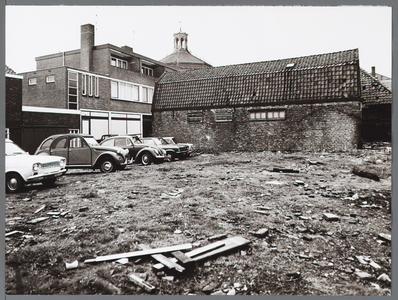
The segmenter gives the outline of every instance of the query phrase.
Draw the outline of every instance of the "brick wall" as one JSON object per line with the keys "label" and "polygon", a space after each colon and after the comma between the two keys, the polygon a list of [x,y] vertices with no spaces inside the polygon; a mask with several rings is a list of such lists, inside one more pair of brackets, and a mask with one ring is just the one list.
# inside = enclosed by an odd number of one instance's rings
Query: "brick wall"
{"label": "brick wall", "polygon": [[276,107],[261,107],[261,109],[280,109],[285,111],[285,119],[270,121],[250,121],[250,109],[260,109],[259,107],[235,108],[232,122],[215,122],[214,110],[203,110],[203,123],[187,123],[187,111],[174,111],[153,112],[153,136],[175,136],[179,141],[193,143],[198,149],[208,151],[248,150],[252,151],[267,150],[305,150],[318,151],[347,150],[357,148],[360,139],[361,110],[359,101],[354,102],[348,102],[317,104],[287,105]]}
{"label": "brick wall", "polygon": [[22,79],[10,77],[6,77],[6,128],[15,127],[19,127],[22,123]]}

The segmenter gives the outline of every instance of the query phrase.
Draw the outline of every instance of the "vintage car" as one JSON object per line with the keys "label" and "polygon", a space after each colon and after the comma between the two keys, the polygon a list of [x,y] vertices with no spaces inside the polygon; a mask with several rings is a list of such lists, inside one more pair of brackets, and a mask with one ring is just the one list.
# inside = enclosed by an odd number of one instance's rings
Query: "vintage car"
{"label": "vintage car", "polygon": [[23,190],[21,189],[27,184],[39,182],[46,186],[51,186],[55,184],[57,178],[66,172],[66,161],[64,157],[57,156],[47,157],[31,155],[23,150],[9,139],[5,139],[5,163],[6,185],[6,192],[13,193]]}
{"label": "vintage car", "polygon": [[176,137],[163,137],[163,138],[167,143],[172,144],[180,145],[184,146],[188,146],[188,152],[191,153],[193,152],[194,148],[193,149],[193,144],[189,143],[178,143],[176,139],[174,138]]}
{"label": "vintage car", "polygon": [[167,152],[167,157],[170,161],[174,161],[176,157],[180,159],[188,155],[188,146],[184,145],[180,145],[170,144],[165,141],[162,137],[145,137],[140,139],[144,142],[144,144],[155,146],[157,146]]}
{"label": "vintage car", "polygon": [[102,172],[107,173],[114,171],[117,169],[124,169],[126,165],[132,164],[132,160],[130,159],[128,150],[123,149],[119,147],[109,147],[100,145],[93,137],[94,136],[77,134],[60,134],[56,135],[53,135],[45,139],[36,150],[35,155],[54,155],[61,156],[66,158],[66,168],[87,168],[98,169]]}
{"label": "vintage car", "polygon": [[156,146],[150,146],[143,143],[138,136],[114,136],[108,138],[101,142],[102,146],[112,146],[120,147],[129,151],[129,155],[135,162],[139,162],[143,165],[149,165],[153,162],[158,163],[163,162],[166,156],[166,151]]}

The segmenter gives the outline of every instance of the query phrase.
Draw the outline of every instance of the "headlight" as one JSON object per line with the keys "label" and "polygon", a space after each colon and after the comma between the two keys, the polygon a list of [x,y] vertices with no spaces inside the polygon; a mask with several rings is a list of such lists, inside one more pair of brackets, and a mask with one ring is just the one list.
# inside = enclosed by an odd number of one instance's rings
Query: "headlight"
{"label": "headlight", "polygon": [[122,154],[119,154],[117,157],[119,161],[123,162],[124,160],[124,158]]}
{"label": "headlight", "polygon": [[41,165],[40,163],[34,163],[32,169],[33,167],[33,171],[36,172],[40,169]]}
{"label": "headlight", "polygon": [[60,162],[60,168],[62,169],[66,167],[66,160],[65,159],[61,159]]}

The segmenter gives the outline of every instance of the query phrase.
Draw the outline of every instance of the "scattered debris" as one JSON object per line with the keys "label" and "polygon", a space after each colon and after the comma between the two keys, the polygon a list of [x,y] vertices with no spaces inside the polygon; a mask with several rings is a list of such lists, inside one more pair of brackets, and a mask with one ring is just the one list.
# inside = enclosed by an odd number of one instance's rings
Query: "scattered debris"
{"label": "scattered debris", "polygon": [[173,281],[174,281],[174,276],[166,276],[162,277],[162,280]]}
{"label": "scattered debris", "polygon": [[234,288],[233,288],[229,290],[227,294],[228,295],[236,295],[236,292]]}
{"label": "scattered debris", "polygon": [[272,171],[273,172],[291,173],[299,173],[299,170],[292,169],[288,168],[280,168],[274,167]]}
{"label": "scattered debris", "polygon": [[189,257],[187,256],[182,252],[180,251],[176,251],[171,253],[177,260],[183,264],[188,264],[192,262],[194,261]]}
{"label": "scattered debris", "polygon": [[372,261],[368,264],[371,266],[376,269],[381,269],[381,266],[376,263],[377,262]]}
{"label": "scattered debris", "polygon": [[180,234],[183,232],[181,230],[177,229],[174,231],[174,234]]}
{"label": "scattered debris", "polygon": [[74,262],[70,263],[65,263],[65,268],[68,269],[74,269],[78,267],[78,262],[76,259]]}
{"label": "scattered debris", "polygon": [[266,236],[266,234],[267,236],[269,232],[268,228],[262,228],[260,229],[255,232],[248,232],[251,234],[257,237],[261,238]]}
{"label": "scattered debris", "polygon": [[293,184],[298,185],[303,185],[304,187],[305,183],[304,182],[300,180],[297,180],[293,182],[295,183]]}
{"label": "scattered debris", "polygon": [[154,254],[150,256],[160,263],[164,265],[169,269],[174,269],[179,272],[181,273],[186,269],[172,260],[161,254]]}
{"label": "scattered debris", "polygon": [[308,160],[309,165],[324,165],[324,163],[323,162],[315,161]]}
{"label": "scattered debris", "polygon": [[143,256],[149,255],[156,254],[171,252],[182,250],[188,250],[192,249],[192,244],[188,243],[189,244],[185,244],[174,246],[159,248],[145,250],[116,254],[103,256],[99,256],[95,258],[91,259],[87,259],[83,262],[86,263],[92,263],[112,260],[116,260],[122,258],[138,257]]}
{"label": "scattered debris", "polygon": [[387,234],[381,233],[378,235],[378,238],[382,239],[384,241],[391,242],[391,234]]}
{"label": "scattered debris", "polygon": [[323,213],[323,215],[327,221],[340,221],[340,217],[334,214],[328,213]]}
{"label": "scattered debris", "polygon": [[373,276],[370,274],[366,272],[362,271],[359,271],[359,270],[355,272],[356,275],[362,279],[372,278]]}
{"label": "scattered debris", "polygon": [[363,177],[371,179],[376,181],[380,181],[380,179],[378,175],[374,173],[366,171],[360,170],[356,166],[352,169],[352,173],[361,177]]}
{"label": "scattered debris", "polygon": [[267,215],[267,216],[271,214],[270,213],[266,211],[262,210],[254,210],[252,211],[258,213],[262,214]]}
{"label": "scattered debris", "polygon": [[208,238],[209,241],[213,241],[227,238],[227,235],[225,234],[218,234],[220,235],[215,235]]}
{"label": "scattered debris", "polygon": [[6,233],[5,236],[6,237],[16,234],[22,234],[25,232],[19,231],[13,231]]}
{"label": "scattered debris", "polygon": [[47,205],[43,205],[33,213],[35,214],[43,210],[46,206]]}
{"label": "scattered debris", "polygon": [[152,293],[155,289],[155,287],[134,274],[130,273],[128,276],[129,279],[136,284],[141,287],[145,289],[147,292]]}
{"label": "scattered debris", "polygon": [[122,258],[118,260],[116,260],[116,262],[121,264],[125,264],[129,263],[129,262],[128,258]]}
{"label": "scattered debris", "polygon": [[277,181],[266,181],[265,184],[280,185],[285,184],[283,182]]}
{"label": "scattered debris", "polygon": [[217,291],[216,291],[210,294],[212,296],[222,295],[226,295],[223,291],[219,290]]}
{"label": "scattered debris", "polygon": [[26,222],[30,224],[35,224],[46,220],[50,218],[48,217],[41,217],[39,218],[34,219],[32,220]]}
{"label": "scattered debris", "polygon": [[387,282],[391,282],[391,280],[389,276],[386,274],[384,273],[380,275],[377,279],[377,280]]}
{"label": "scattered debris", "polygon": [[86,206],[82,207],[79,208],[79,212],[84,212],[88,210],[89,208]]}

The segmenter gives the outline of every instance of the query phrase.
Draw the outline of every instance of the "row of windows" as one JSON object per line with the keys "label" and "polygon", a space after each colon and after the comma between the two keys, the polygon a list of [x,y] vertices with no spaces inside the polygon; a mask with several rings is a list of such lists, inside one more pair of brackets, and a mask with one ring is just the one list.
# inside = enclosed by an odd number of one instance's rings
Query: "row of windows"
{"label": "row of windows", "polygon": [[124,82],[111,81],[111,98],[116,99],[134,101],[139,101],[148,103],[152,103],[153,93],[153,88],[142,87],[141,94],[141,99],[140,96],[139,87],[140,86]]}
{"label": "row of windows", "polygon": [[[46,77],[46,83],[51,83],[55,82],[55,76],[53,75],[49,75],[47,76]],[[37,83],[37,78],[35,77],[33,78],[29,78],[28,80],[28,84],[31,85],[36,85]]]}
{"label": "row of windows", "polygon": [[[129,69],[128,64],[129,63],[125,60],[119,59],[120,58],[111,57],[111,66],[112,66],[124,69]],[[145,75],[152,76],[153,76],[153,69],[152,69],[148,67],[142,66],[141,73]]]}
{"label": "row of windows", "polygon": [[142,74],[150,76],[153,76],[153,69],[143,66],[142,67]]}
{"label": "row of windows", "polygon": [[82,75],[82,87],[81,85],[82,91],[82,95],[85,95],[99,97],[99,77],[91,75],[83,74]]}
{"label": "row of windows", "polygon": [[[249,117],[251,121],[262,120],[285,120],[285,110],[260,110],[258,111],[251,111]],[[233,118],[233,110],[228,110],[223,109],[215,111],[215,122],[231,122]],[[187,119],[188,123],[199,123],[203,122],[203,111],[196,111],[194,112],[189,112],[187,115]]]}

